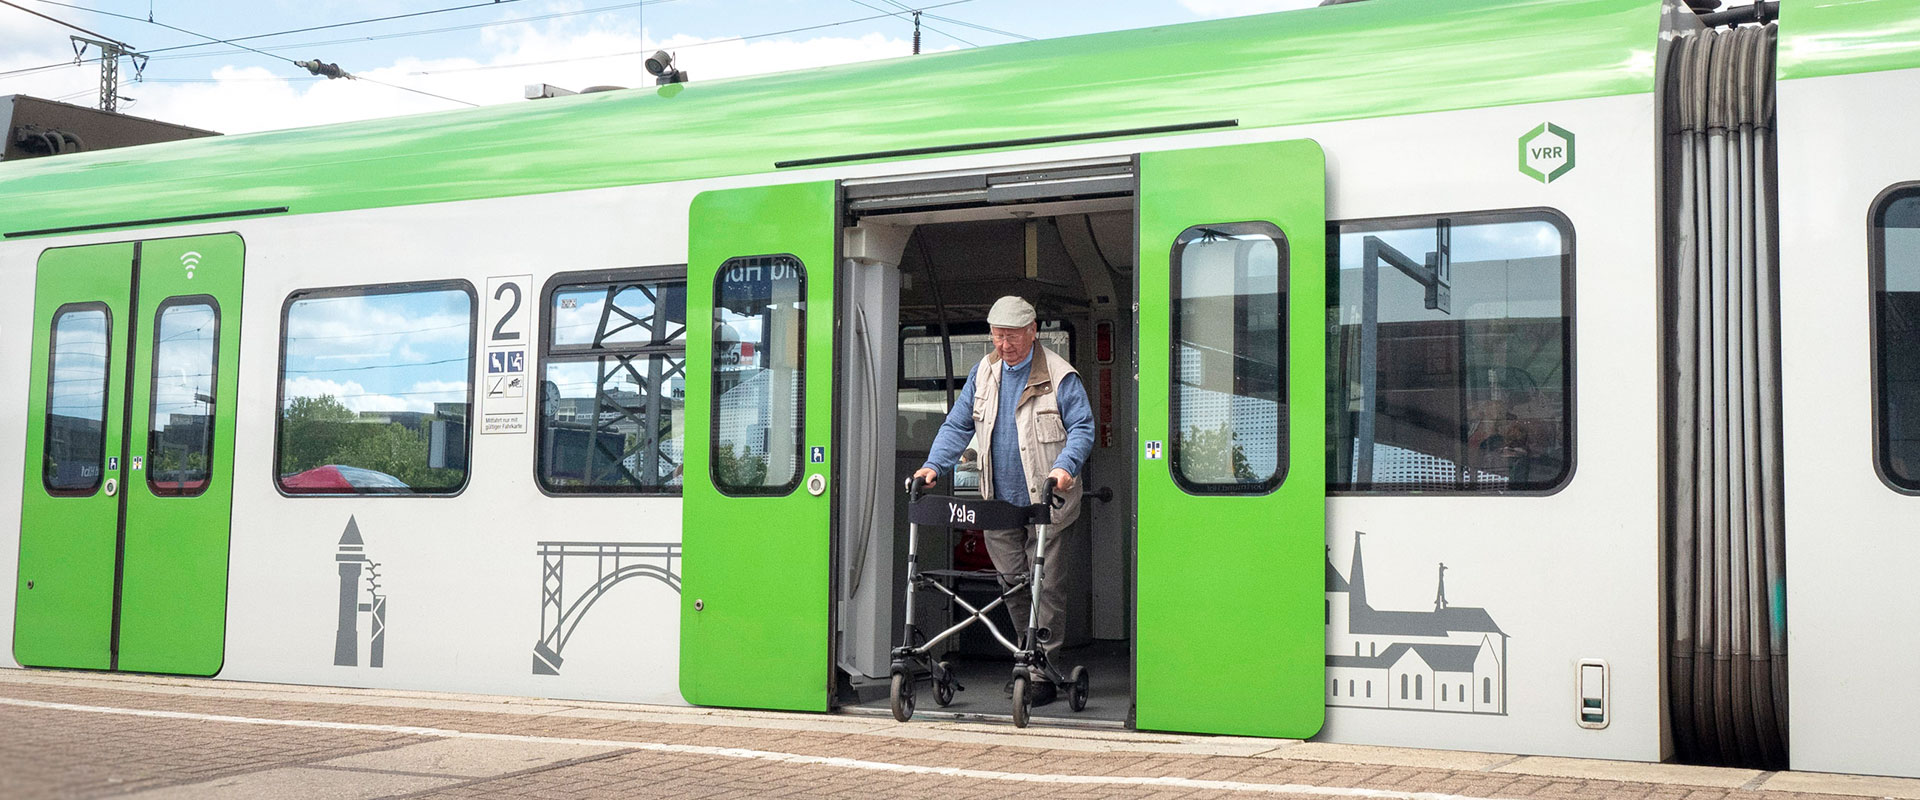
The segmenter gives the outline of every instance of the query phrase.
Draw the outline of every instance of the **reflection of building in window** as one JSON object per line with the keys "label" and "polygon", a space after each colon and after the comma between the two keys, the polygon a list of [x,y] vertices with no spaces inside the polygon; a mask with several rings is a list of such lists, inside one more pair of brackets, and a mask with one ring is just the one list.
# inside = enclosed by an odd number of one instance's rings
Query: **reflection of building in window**
{"label": "reflection of building in window", "polygon": [[685,285],[677,279],[646,279],[660,270],[638,270],[611,281],[560,285],[550,293],[545,377],[541,383],[540,481],[551,492],[674,493],[681,484],[685,382]]}
{"label": "reflection of building in window", "polygon": [[788,255],[731,259],[722,266],[716,283],[712,375],[714,393],[712,471],[716,484],[725,490],[749,494],[788,488],[799,478],[802,425],[802,345],[804,341],[805,290],[803,265]]}
{"label": "reflection of building in window", "polygon": [[[1552,488],[1564,478],[1571,463],[1567,438],[1571,400],[1569,291],[1572,263],[1564,221],[1549,212],[1456,215],[1443,220],[1338,223],[1330,260],[1336,265],[1337,325],[1331,337],[1329,363],[1334,446],[1328,478],[1335,489],[1406,489],[1456,491]],[[1414,262],[1446,263],[1445,286],[1427,286],[1390,262],[1367,264],[1366,253],[1387,248]]]}

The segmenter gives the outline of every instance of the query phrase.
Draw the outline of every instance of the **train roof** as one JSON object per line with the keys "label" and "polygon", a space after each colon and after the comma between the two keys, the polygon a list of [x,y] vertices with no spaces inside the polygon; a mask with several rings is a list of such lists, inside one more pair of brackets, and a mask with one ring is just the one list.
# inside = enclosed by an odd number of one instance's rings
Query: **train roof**
{"label": "train roof", "polygon": [[[753,77],[620,91],[310,128],[231,136],[0,164],[0,234],[271,207],[309,213],[534,194],[777,171],[776,162],[893,150],[1231,121],[1241,127],[1267,127],[1651,92],[1662,4],[1657,0],[1375,0],[1323,8],[981,48]],[[1873,64],[1914,62],[1916,0],[1834,0],[1820,7],[1790,10],[1824,25],[1821,42],[1881,41]],[[1811,46],[1786,69],[1844,71],[1859,59]]]}

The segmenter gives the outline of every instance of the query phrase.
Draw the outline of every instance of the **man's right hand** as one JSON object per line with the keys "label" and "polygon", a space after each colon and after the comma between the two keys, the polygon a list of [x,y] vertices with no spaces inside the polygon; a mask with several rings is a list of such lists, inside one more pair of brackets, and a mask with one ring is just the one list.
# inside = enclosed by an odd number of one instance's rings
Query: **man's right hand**
{"label": "man's right hand", "polygon": [[924,486],[933,486],[938,479],[939,474],[935,469],[924,467],[915,472],[913,476],[916,479],[921,481]]}

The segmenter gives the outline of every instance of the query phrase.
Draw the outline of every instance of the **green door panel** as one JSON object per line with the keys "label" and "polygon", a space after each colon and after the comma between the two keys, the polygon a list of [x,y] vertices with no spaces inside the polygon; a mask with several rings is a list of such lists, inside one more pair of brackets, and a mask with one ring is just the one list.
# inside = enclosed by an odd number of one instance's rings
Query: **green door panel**
{"label": "green door panel", "polygon": [[[141,457],[141,471],[126,471],[127,525],[125,538],[118,669],[202,676],[218,673],[223,660],[235,417],[244,244],[238,235],[226,234],[142,242],[138,308],[142,320],[132,366],[132,420],[127,433],[129,457]],[[175,431],[156,444],[151,437],[157,425]],[[203,438],[208,417],[212,419],[211,442]],[[156,365],[156,347],[163,357]],[[209,357],[214,368],[206,375]]]}
{"label": "green door panel", "polygon": [[[121,496],[106,489],[108,479],[124,484],[125,469],[109,470],[104,462],[121,456],[126,372],[128,312],[136,245],[130,243],[47,250],[38,262],[36,282],[25,463],[13,649],[16,660],[26,666],[95,669],[110,669]],[[54,317],[63,309],[97,308],[106,312],[104,345],[70,336],[71,347],[61,348],[67,363],[58,385],[50,382]],[[100,456],[50,466],[46,456],[50,438],[68,438],[94,419],[103,422]],[[49,472],[97,479],[91,488],[56,492],[49,488]],[[96,400],[95,365],[105,365],[104,403]],[[59,415],[49,418],[49,402],[56,402]]]}
{"label": "green door panel", "polygon": [[[1324,440],[1325,158],[1316,142],[1301,140],[1142,154],[1140,161],[1139,436],[1147,446],[1138,462],[1137,726],[1142,729],[1299,738],[1313,736],[1324,723]],[[1181,233],[1194,226],[1270,222],[1285,236],[1286,378],[1285,465],[1280,486],[1268,493],[1256,486],[1246,494],[1194,494],[1174,480],[1172,453],[1158,452],[1153,443],[1172,445],[1169,414],[1175,352],[1171,339],[1172,249]]]}
{"label": "green door panel", "polygon": [[[213,675],[223,661],[243,244],[238,236],[228,234],[47,250],[39,261],[35,289],[35,317],[14,650],[17,661],[31,666]],[[55,319],[73,311],[106,316],[105,342],[75,338]],[[82,437],[99,440],[99,457],[48,459],[48,448],[70,455]],[[168,447],[149,440],[155,424],[169,430]],[[104,436],[92,437],[90,419],[103,415]],[[153,478],[172,481],[156,491]],[[81,345],[71,352],[62,335]]]}
{"label": "green door panel", "polygon": [[[826,711],[830,678],[829,631],[830,493],[812,494],[807,481],[831,475],[824,456],[831,430],[834,260],[836,256],[835,186],[825,182],[711,191],[696,196],[690,210],[684,481],[680,688],[685,700],[698,705]],[[802,360],[800,429],[793,432],[801,449],[800,472],[791,489],[776,487],[768,495],[732,496],[721,492],[714,478],[715,417],[721,398],[715,396],[715,305],[722,265],[734,258],[776,255],[796,258],[804,271],[804,326],[799,355]],[[821,464],[807,456],[812,447],[822,447]],[[785,431],[771,431],[770,442],[783,440]],[[751,358],[736,349],[728,354]]]}

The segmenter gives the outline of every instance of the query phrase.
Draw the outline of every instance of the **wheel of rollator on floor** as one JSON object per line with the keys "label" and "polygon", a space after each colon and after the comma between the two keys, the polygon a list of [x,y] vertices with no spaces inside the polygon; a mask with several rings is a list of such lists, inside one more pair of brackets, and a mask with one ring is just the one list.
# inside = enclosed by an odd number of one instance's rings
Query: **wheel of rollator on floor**
{"label": "wheel of rollator on floor", "polygon": [[908,722],[914,713],[914,681],[907,672],[893,672],[890,686],[890,704],[893,717],[900,722]]}
{"label": "wheel of rollator on floor", "polygon": [[1027,727],[1029,719],[1030,682],[1028,676],[1024,673],[1016,675],[1013,679],[1012,705],[1013,709],[1013,720],[1016,727],[1022,728]]}
{"label": "wheel of rollator on floor", "polygon": [[941,661],[935,678],[935,699],[938,706],[947,707],[954,701],[956,680],[953,676],[951,664],[946,661]]}
{"label": "wheel of rollator on floor", "polygon": [[1067,689],[1068,702],[1071,710],[1079,713],[1085,709],[1090,693],[1090,674],[1085,666],[1076,666],[1071,672],[1071,681]]}

